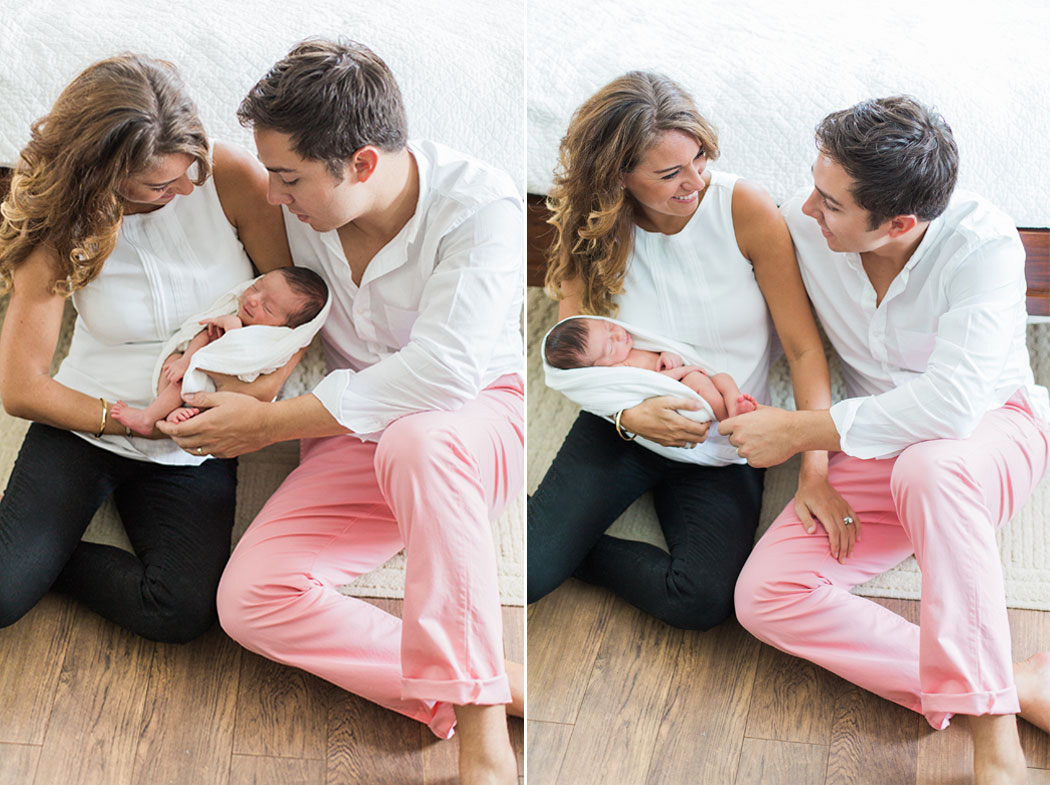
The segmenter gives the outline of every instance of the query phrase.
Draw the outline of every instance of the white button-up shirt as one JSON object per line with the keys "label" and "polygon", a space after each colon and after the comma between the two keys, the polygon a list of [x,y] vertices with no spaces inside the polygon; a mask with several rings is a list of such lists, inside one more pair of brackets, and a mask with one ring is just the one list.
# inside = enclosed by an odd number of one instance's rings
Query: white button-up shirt
{"label": "white button-up shirt", "polygon": [[889,458],[921,440],[969,437],[985,413],[999,407],[1021,390],[1037,415],[1046,420],[1050,411],[1046,388],[1035,385],[1026,345],[1026,309],[1025,252],[1011,218],[972,193],[956,192],[946,212],[930,223],[922,240],[902,271],[893,279],[880,305],[858,254],[831,252],[815,221],[800,211],[809,192],[808,188],[781,206],[795,245],[804,283],[820,322],[840,358],[849,399],[833,404],[830,413],[839,434],[842,451],[859,458]]}
{"label": "white button-up shirt", "polygon": [[321,333],[329,373],[312,392],[333,416],[362,439],[376,440],[384,428],[399,417],[423,410],[456,410],[505,373],[523,375],[524,360],[520,324],[524,272],[523,203],[509,177],[493,167],[434,143],[414,140],[408,146],[417,163],[420,189],[415,213],[399,234],[376,254],[365,269],[360,286],[355,285],[337,231],[318,233],[285,211],[285,223],[295,264],[314,269],[330,284],[333,308]]}

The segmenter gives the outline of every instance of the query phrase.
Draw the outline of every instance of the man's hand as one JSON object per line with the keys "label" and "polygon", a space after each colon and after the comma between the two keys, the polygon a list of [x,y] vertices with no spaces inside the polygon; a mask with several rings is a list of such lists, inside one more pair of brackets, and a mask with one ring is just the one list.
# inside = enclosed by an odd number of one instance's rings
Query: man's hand
{"label": "man's hand", "polygon": [[278,440],[269,436],[266,421],[267,407],[272,406],[245,394],[230,392],[213,392],[209,393],[197,393],[187,397],[187,403],[202,410],[200,414],[180,424],[174,424],[162,421],[156,425],[159,430],[173,439],[179,447],[194,455],[211,455],[222,458],[233,457],[257,450]]}
{"label": "man's hand", "polygon": [[706,422],[701,423],[679,414],[677,410],[701,410],[701,402],[691,399],[668,395],[650,398],[630,409],[624,410],[620,420],[622,428],[665,446],[680,447],[692,447],[706,439],[710,423]]}
{"label": "man's hand", "polygon": [[796,438],[793,417],[796,413],[774,407],[761,405],[754,411],[720,421],[718,429],[720,434],[728,436],[730,444],[737,448],[737,453],[752,466],[761,468],[777,465],[801,450],[795,443]]}
{"label": "man's hand", "polygon": [[800,476],[798,488],[794,500],[794,509],[807,532],[813,534],[816,530],[818,521],[827,533],[831,555],[841,563],[854,552],[855,544],[860,538],[861,522],[853,508],[829,483],[826,474],[808,474],[804,471]]}

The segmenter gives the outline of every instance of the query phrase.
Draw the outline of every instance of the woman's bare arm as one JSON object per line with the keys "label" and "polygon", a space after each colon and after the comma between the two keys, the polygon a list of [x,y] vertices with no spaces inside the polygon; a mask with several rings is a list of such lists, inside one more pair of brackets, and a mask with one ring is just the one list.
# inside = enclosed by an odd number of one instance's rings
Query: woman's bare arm
{"label": "woman's bare arm", "polygon": [[[14,416],[65,429],[97,433],[102,419],[102,405],[99,400],[62,385],[51,378],[50,367],[57,346],[66,299],[53,292],[58,266],[55,252],[41,245],[33,250],[23,264],[15,270],[13,277],[14,284],[0,336],[0,395],[5,411]],[[105,433],[124,433],[123,426],[108,418]]]}
{"label": "woman's bare arm", "polygon": [[239,237],[253,263],[260,272],[268,272],[277,268],[291,265],[292,261],[280,206],[267,202],[268,174],[261,164],[240,148],[219,143],[214,143],[213,174],[218,195],[227,218],[236,229]]}

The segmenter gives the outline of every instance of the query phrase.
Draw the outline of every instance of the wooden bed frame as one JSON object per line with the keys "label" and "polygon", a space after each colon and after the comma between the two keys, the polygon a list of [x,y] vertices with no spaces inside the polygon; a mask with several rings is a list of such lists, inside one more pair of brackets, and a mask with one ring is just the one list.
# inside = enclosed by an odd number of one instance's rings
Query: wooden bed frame
{"label": "wooden bed frame", "polygon": [[[1027,309],[1030,316],[1050,317],[1050,228],[1018,228],[1027,253],[1026,264],[1026,275],[1028,283]],[[543,286],[546,268],[546,252],[552,240],[552,228],[546,222],[549,212],[545,205],[543,196],[529,194],[527,198],[527,282],[529,286]]]}

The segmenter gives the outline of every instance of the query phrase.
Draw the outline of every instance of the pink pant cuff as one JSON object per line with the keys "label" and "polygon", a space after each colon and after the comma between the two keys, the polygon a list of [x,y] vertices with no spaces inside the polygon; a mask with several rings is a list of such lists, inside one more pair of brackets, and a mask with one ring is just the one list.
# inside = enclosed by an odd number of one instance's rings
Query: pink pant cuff
{"label": "pink pant cuff", "polygon": [[456,719],[453,706],[445,702],[437,702],[433,704],[433,713],[430,720],[426,723],[435,736],[441,739],[450,739],[454,734],[454,728],[456,723]]}
{"label": "pink pant cuff", "polygon": [[466,680],[454,680],[402,679],[402,698],[406,700],[414,699],[443,701],[455,705],[473,704],[490,705],[511,703],[511,697],[508,679],[505,674],[488,679]]}
{"label": "pink pant cuff", "polygon": [[932,717],[940,713],[959,714],[975,716],[990,714],[1017,714],[1020,710],[1016,687],[1012,685],[997,691],[986,691],[967,693],[953,693],[941,694],[924,692],[921,696],[923,712],[933,725]]}

